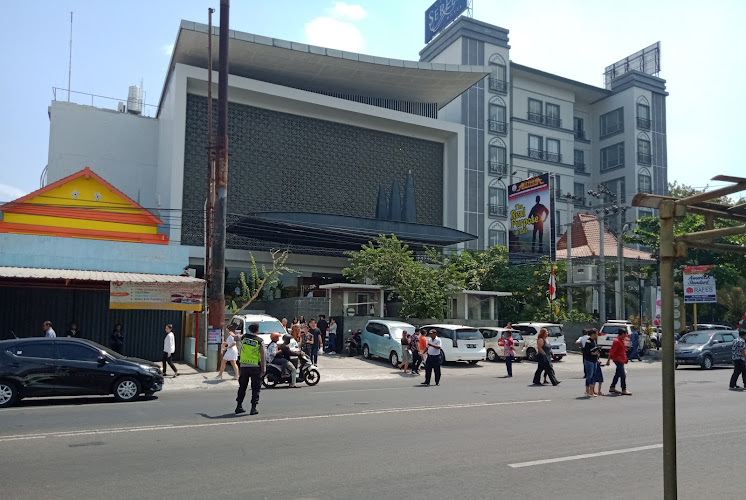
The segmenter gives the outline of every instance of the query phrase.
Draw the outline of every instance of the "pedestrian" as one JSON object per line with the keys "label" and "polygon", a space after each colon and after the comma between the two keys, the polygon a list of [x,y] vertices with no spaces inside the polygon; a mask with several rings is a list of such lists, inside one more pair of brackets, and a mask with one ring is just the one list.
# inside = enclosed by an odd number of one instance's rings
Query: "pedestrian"
{"label": "pedestrian", "polygon": [[76,322],[75,323],[74,321],[70,323],[69,328],[65,333],[66,337],[73,338],[81,338],[81,333]]}
{"label": "pedestrian", "polygon": [[253,323],[248,326],[248,332],[241,337],[241,343],[239,377],[239,386],[236,400],[237,404],[235,411],[236,415],[246,412],[242,406],[246,393],[249,380],[251,380],[251,406],[250,415],[255,415],[258,413],[257,408],[262,379],[266,371],[266,352],[262,338],[258,336],[259,324]]}
{"label": "pedestrian", "polygon": [[299,321],[297,317],[293,317],[291,324],[291,329],[292,327],[292,326],[298,324],[299,326]]}
{"label": "pedestrian", "polygon": [[441,347],[442,343],[440,338],[437,337],[437,333],[435,329],[429,330],[430,338],[426,340],[427,350],[427,358],[425,368],[426,369],[425,380],[421,385],[430,386],[431,376],[432,372],[435,371],[435,385],[439,387],[439,383],[441,376]]}
{"label": "pedestrian", "polygon": [[505,363],[507,371],[507,378],[512,378],[512,364],[515,354],[514,344],[514,340],[512,337],[512,330],[506,330],[503,335],[504,341],[504,353]]}
{"label": "pedestrian", "polygon": [[329,349],[328,338],[328,323],[326,320],[325,315],[319,313],[318,318],[317,327],[320,331],[322,336],[322,342],[320,347],[323,347],[325,353]]}
{"label": "pedestrian", "polygon": [[585,395],[588,397],[595,397],[594,389],[594,378],[596,366],[599,361],[600,348],[597,345],[598,331],[595,329],[586,330],[588,336],[582,348],[584,365],[585,383]]}
{"label": "pedestrian", "polygon": [[587,376],[584,359],[582,355],[582,351],[584,346],[586,342],[589,338],[590,329],[584,329],[582,333],[584,334],[578,338],[575,342],[576,347],[581,351],[581,361],[583,364],[584,376],[583,374],[584,379]]}
{"label": "pedestrian", "polygon": [[302,342],[301,335],[300,324],[294,324],[291,328],[291,335],[290,348],[294,350],[300,350]]}
{"label": "pedestrian", "polygon": [[739,332],[739,337],[732,343],[732,359],[734,367],[734,371],[731,377],[729,386],[730,390],[744,390],[737,385],[738,376],[741,375],[744,386],[746,389],[746,329],[741,329]]}
{"label": "pedestrian", "polygon": [[164,340],[163,357],[162,361],[163,375],[166,376],[166,365],[168,364],[174,372],[174,377],[179,376],[178,370],[173,363],[172,356],[175,351],[175,338],[171,328],[173,328],[172,324],[167,324],[165,327],[166,334]]}
{"label": "pedestrian", "polygon": [[311,354],[310,354],[312,362],[315,366],[317,364],[318,356],[319,349],[323,341],[322,338],[322,334],[315,321],[312,319],[308,324],[308,331],[313,340],[311,344]]}
{"label": "pedestrian", "polygon": [[410,338],[408,332],[404,331],[402,335],[401,344],[402,357],[401,361],[398,366],[406,374],[408,370],[409,365],[412,361],[412,357],[411,352],[409,349]]}
{"label": "pedestrian", "polygon": [[304,353],[310,358],[308,359],[312,359],[313,343],[314,340],[313,335],[310,334],[307,327],[305,328],[300,327],[300,325],[298,322],[298,326],[301,330],[301,348]]}
{"label": "pedestrian", "polygon": [[228,327],[228,336],[226,340],[222,345],[223,351],[223,355],[220,369],[216,378],[222,379],[227,362],[230,362],[234,372],[233,380],[238,380],[239,370],[237,364],[238,357],[237,340],[238,335],[232,327]]}
{"label": "pedestrian", "polygon": [[[637,361],[641,361],[641,357],[639,353],[639,332],[637,326],[633,326],[632,331],[630,336],[631,348],[630,359],[636,359]],[[620,329],[621,331],[626,329]]]}
{"label": "pedestrian", "polygon": [[548,333],[546,328],[541,328],[537,338],[537,346],[538,354],[537,356],[538,366],[533,379],[533,386],[543,385],[540,382],[540,378],[543,371],[547,375],[553,386],[558,386],[561,382],[557,380],[550,361],[551,357],[551,347],[548,340]]}
{"label": "pedestrian", "polygon": [[597,384],[597,388],[595,394],[598,396],[603,396],[602,390],[602,386],[604,379],[603,380],[602,365],[600,358],[595,365],[594,378],[593,380],[594,384]]}
{"label": "pedestrian", "polygon": [[114,328],[113,332],[111,336],[111,348],[116,352],[123,355],[123,347],[124,337],[122,325],[119,323],[117,323]]}
{"label": "pedestrian", "polygon": [[428,333],[423,329],[421,332],[419,339],[419,352],[422,359],[422,365],[426,366],[426,362],[428,355],[428,345],[427,347],[428,339]]}
{"label": "pedestrian", "polygon": [[281,322],[283,329],[283,335],[287,333],[289,333],[287,322],[288,324],[288,322],[287,318],[282,318]]}
{"label": "pedestrian", "polygon": [[299,323],[301,327],[302,330],[306,328],[308,325],[308,324],[305,319],[304,315],[301,315],[299,318]]}
{"label": "pedestrian", "polygon": [[420,334],[421,333],[419,328],[416,328],[413,335],[411,336],[409,344],[409,349],[412,355],[412,368],[411,372],[415,375],[419,375],[419,368],[422,361],[422,357],[419,350]]}
{"label": "pedestrian", "polygon": [[331,317],[329,321],[329,325],[328,328],[329,332],[328,336],[329,338],[328,342],[329,346],[330,354],[335,354],[337,346],[337,328],[338,326],[336,322],[335,318]]}
{"label": "pedestrian", "polygon": [[625,340],[627,336],[627,329],[620,329],[616,338],[613,342],[609,352],[609,357],[607,361],[607,367],[613,360],[616,367],[616,370],[609,389],[609,393],[619,394],[615,387],[618,380],[621,380],[622,395],[633,395],[626,388],[626,373],[625,366],[627,363],[627,350]]}
{"label": "pedestrian", "polygon": [[45,321],[43,324],[43,328],[45,332],[45,337],[50,338],[54,338],[56,337],[56,333],[52,327],[52,325],[51,321]]}

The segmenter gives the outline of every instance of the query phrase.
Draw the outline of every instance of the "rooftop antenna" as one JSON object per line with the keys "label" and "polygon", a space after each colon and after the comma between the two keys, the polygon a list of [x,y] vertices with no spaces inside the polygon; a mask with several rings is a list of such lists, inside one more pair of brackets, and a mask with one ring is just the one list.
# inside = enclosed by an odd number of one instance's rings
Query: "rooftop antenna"
{"label": "rooftop antenna", "polygon": [[68,77],[68,102],[70,102],[71,88],[71,68],[72,46],[72,41],[73,19],[73,13],[71,10],[70,15],[70,31],[69,50],[69,54]]}

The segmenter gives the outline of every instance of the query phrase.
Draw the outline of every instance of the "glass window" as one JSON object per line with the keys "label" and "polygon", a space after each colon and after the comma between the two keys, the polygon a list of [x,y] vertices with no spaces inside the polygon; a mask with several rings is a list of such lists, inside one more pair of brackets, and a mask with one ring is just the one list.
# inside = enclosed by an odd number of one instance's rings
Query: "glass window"
{"label": "glass window", "polygon": [[490,228],[488,238],[489,236],[489,246],[497,246],[495,245],[503,246],[507,246],[506,234],[504,230],[498,229]]}
{"label": "glass window", "polygon": [[30,342],[17,345],[12,348],[11,352],[17,356],[22,357],[53,359],[55,358],[55,347],[53,342]]}
{"label": "glass window", "polygon": [[638,103],[637,106],[637,115],[638,117],[643,119],[648,120],[650,119],[650,107],[644,104]]}
{"label": "glass window", "polygon": [[639,216],[640,218],[647,217],[651,217],[654,215],[653,214],[652,210],[648,210],[643,209],[639,210]]}
{"label": "glass window", "polygon": [[491,205],[502,206],[507,206],[507,189],[500,187],[489,187],[489,202]]}
{"label": "glass window", "polygon": [[643,193],[652,193],[652,178],[649,174],[643,173],[638,173],[638,192]]}
{"label": "glass window", "polygon": [[584,156],[584,152],[583,150],[575,149],[574,152],[574,165],[577,166],[583,166],[585,165]]}
{"label": "glass window", "polygon": [[63,360],[86,361],[97,361],[101,354],[100,352],[86,346],[75,343],[58,343],[58,357]]}
{"label": "glass window", "polygon": [[645,154],[650,155],[651,149],[650,141],[644,139],[638,138],[638,151],[641,153]]}
{"label": "glass window", "polygon": [[561,123],[560,114],[560,107],[559,105],[547,103],[545,107],[546,109],[546,124],[550,126],[556,127],[560,127]]}
{"label": "glass window", "polygon": [[[621,200],[617,201],[615,196],[613,197],[609,196],[605,196],[605,202],[609,203],[613,202],[618,203],[626,203],[626,183],[625,178],[621,177],[604,182],[605,185],[608,190],[616,195],[621,190]],[[612,220],[616,221],[618,217],[613,217]]]}
{"label": "glass window", "polygon": [[506,121],[506,108],[503,106],[495,104],[490,104],[490,120],[491,120],[503,123]]}
{"label": "glass window", "polygon": [[492,72],[492,76],[498,81],[502,82],[506,81],[507,77],[506,70],[506,66],[498,64],[491,63]]}
{"label": "glass window", "polygon": [[233,317],[229,325],[229,328],[233,329],[236,333],[240,334],[244,333],[243,329],[244,325],[244,321],[241,318]]}
{"label": "glass window", "polygon": [[534,158],[543,158],[543,138],[539,136],[529,135],[529,157]]}
{"label": "glass window", "polygon": [[582,198],[585,196],[585,185],[581,183],[574,183],[574,196]]}
{"label": "glass window", "polygon": [[546,159],[550,161],[559,162],[561,161],[560,146],[560,141],[555,139],[546,139],[547,152]]}
{"label": "glass window", "polygon": [[460,329],[456,331],[456,340],[474,340],[483,339],[482,335],[479,330],[475,329]]}
{"label": "glass window", "polygon": [[624,166],[624,143],[623,142],[601,149],[601,171],[604,171]]}
{"label": "glass window", "polygon": [[731,342],[735,340],[735,338],[734,334],[730,333],[725,333],[724,335],[723,333],[723,338],[724,342]]}
{"label": "glass window", "polygon": [[507,159],[506,148],[501,146],[490,145],[489,150],[489,160],[496,163],[501,164],[505,164]]}
{"label": "glass window", "polygon": [[573,120],[573,127],[576,134],[576,136],[580,136],[580,137],[584,136],[584,119],[576,117],[574,117]]}
{"label": "glass window", "polygon": [[543,102],[535,99],[529,98],[528,103],[529,108],[528,115],[528,119],[533,122],[542,123],[542,108]]}
{"label": "glass window", "polygon": [[451,339],[453,334],[449,331],[441,328],[437,328],[436,330],[437,334],[436,336],[442,338],[446,338]]}
{"label": "glass window", "polygon": [[561,226],[561,219],[560,212],[561,211],[557,210],[555,212],[555,219],[554,224],[555,222],[555,227],[560,228]]}
{"label": "glass window", "polygon": [[601,116],[601,125],[600,129],[601,131],[600,135],[603,137],[623,130],[624,126],[623,113],[623,108],[619,108]]}

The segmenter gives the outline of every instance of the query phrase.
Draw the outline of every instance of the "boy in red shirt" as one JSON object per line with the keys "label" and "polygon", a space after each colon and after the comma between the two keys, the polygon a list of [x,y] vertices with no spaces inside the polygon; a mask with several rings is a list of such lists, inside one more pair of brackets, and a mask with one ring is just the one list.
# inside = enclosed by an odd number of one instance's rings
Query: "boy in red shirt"
{"label": "boy in red shirt", "polygon": [[608,366],[613,360],[617,368],[609,389],[609,393],[619,393],[615,387],[618,379],[621,379],[621,395],[633,395],[626,388],[626,379],[625,364],[627,364],[627,353],[625,341],[627,334],[626,329],[620,329],[616,338],[613,342],[612,346],[609,352],[609,357],[606,364]]}

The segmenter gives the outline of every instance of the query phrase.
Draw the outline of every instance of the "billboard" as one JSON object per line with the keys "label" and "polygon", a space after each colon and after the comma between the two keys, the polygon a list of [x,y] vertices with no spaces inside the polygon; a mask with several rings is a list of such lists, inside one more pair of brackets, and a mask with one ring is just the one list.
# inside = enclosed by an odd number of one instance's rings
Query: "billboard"
{"label": "billboard", "polygon": [[510,262],[518,264],[536,261],[543,256],[552,257],[553,241],[551,227],[552,220],[551,213],[551,193],[548,173],[533,177],[509,186],[508,209],[510,221],[510,226],[508,234]]}
{"label": "billboard", "polygon": [[712,272],[714,265],[706,266],[686,266],[684,272],[684,278],[683,282],[684,288],[684,300],[686,304],[693,303],[717,303],[716,288],[716,281],[714,276],[706,274]]}
{"label": "billboard", "polygon": [[153,282],[131,282],[111,281],[110,286],[110,309],[137,309],[191,311],[202,311],[204,295],[204,282],[183,282],[175,283]]}
{"label": "billboard", "polygon": [[425,43],[429,43],[431,39],[435,37],[438,33],[459,16],[468,6],[468,0],[437,0],[425,11]]}

